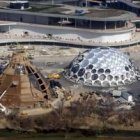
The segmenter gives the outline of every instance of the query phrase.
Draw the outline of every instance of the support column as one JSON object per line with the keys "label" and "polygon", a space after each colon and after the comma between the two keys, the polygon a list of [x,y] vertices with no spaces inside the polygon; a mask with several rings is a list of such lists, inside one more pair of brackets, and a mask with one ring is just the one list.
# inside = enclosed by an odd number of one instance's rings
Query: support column
{"label": "support column", "polygon": [[8,31],[9,32],[11,28],[10,29],[10,25],[9,24]]}
{"label": "support column", "polygon": [[115,22],[115,31],[116,29],[116,20]]}
{"label": "support column", "polygon": [[75,19],[75,29],[76,27],[76,17]]}
{"label": "support column", "polygon": [[62,27],[63,18],[60,18],[60,26]]}
{"label": "support column", "polygon": [[127,21],[125,21],[125,27],[127,27]]}
{"label": "support column", "polygon": [[88,1],[86,0],[86,7],[88,7]]}
{"label": "support column", "polygon": [[104,28],[106,31],[106,20],[104,23]]}
{"label": "support column", "polygon": [[89,25],[91,30],[91,20],[88,22],[90,22]]}
{"label": "support column", "polygon": [[54,0],[52,0],[52,5],[54,5]]}

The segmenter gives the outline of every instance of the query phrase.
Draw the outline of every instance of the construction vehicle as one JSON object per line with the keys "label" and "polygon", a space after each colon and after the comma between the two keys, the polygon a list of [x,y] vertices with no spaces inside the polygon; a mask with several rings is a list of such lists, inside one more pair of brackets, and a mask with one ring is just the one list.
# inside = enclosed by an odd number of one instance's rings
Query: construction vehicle
{"label": "construction vehicle", "polygon": [[70,95],[66,97],[66,101],[68,101],[72,99],[72,96]]}
{"label": "construction vehicle", "polygon": [[61,78],[60,74],[56,73],[50,73],[49,75],[48,73],[48,78],[51,79],[60,79]]}
{"label": "construction vehicle", "polygon": [[[5,107],[5,106],[0,103],[0,111],[5,113],[5,115],[8,115],[12,112],[10,110]],[[9,87],[1,94],[0,99],[0,101],[2,97],[6,94],[7,90]]]}

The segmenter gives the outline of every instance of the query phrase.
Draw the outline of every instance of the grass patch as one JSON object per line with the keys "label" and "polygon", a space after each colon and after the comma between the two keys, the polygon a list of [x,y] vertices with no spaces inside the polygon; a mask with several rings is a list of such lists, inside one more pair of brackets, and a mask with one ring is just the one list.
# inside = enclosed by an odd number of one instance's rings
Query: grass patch
{"label": "grass patch", "polygon": [[68,11],[68,9],[61,7],[63,6],[55,5],[31,5],[31,9],[29,9],[26,11],[33,12],[47,13],[59,14],[57,13],[61,14],[61,12],[66,11]]}
{"label": "grass patch", "polygon": [[48,11],[48,9],[54,9],[58,7],[59,7],[61,6],[53,5],[31,5],[31,9],[26,10],[32,12],[40,12],[45,10]]}

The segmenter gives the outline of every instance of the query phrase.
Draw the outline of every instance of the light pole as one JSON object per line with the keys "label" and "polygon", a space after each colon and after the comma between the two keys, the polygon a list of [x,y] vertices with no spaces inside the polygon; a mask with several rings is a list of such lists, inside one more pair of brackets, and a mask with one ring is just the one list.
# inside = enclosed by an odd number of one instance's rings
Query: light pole
{"label": "light pole", "polygon": [[52,5],[54,5],[54,0],[52,0]]}
{"label": "light pole", "polygon": [[88,0],[85,0],[86,4],[86,8],[88,5]]}

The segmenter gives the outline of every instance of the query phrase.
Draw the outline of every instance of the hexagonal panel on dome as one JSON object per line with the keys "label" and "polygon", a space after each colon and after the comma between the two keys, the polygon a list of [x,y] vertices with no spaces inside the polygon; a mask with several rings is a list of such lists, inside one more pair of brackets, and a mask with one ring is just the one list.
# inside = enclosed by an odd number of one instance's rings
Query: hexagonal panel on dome
{"label": "hexagonal panel on dome", "polygon": [[94,65],[90,64],[85,68],[88,69],[92,69],[94,67],[92,66]]}
{"label": "hexagonal panel on dome", "polygon": [[68,78],[66,79],[71,79],[71,76],[74,83],[76,80],[79,84],[80,83],[91,86],[104,87],[113,87],[122,85],[129,84],[135,81],[136,81],[136,73],[134,69],[134,67],[131,61],[128,57],[128,56],[124,54],[116,49],[110,48],[96,48],[84,52],[76,57],[65,70],[65,74],[64,75]]}
{"label": "hexagonal panel on dome", "polygon": [[85,68],[81,68],[78,72],[78,75],[79,77],[84,75],[85,73]]}
{"label": "hexagonal panel on dome", "polygon": [[77,65],[73,65],[71,69],[72,72],[74,73],[78,72],[79,68],[79,64],[75,64]]}

